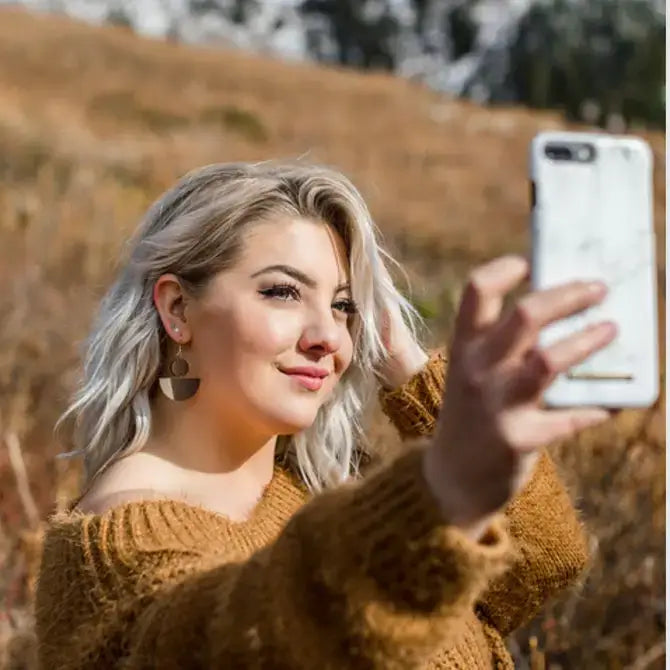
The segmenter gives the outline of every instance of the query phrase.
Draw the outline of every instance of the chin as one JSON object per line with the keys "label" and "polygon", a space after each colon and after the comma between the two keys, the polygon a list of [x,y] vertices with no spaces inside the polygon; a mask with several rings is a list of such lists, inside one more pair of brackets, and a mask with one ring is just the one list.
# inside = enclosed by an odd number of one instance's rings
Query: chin
{"label": "chin", "polygon": [[312,426],[318,414],[319,407],[312,404],[312,407],[299,407],[295,406],[282,408],[274,407],[271,415],[267,417],[272,426],[276,426],[275,433],[279,435],[290,435],[298,433],[307,429]]}

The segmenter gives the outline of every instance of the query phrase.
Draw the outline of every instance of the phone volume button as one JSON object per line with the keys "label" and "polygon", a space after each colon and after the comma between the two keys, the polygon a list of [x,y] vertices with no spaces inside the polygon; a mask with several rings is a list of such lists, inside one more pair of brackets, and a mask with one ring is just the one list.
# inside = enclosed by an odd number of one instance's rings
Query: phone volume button
{"label": "phone volume button", "polygon": [[531,179],[530,184],[530,197],[531,209],[535,209],[537,202],[537,190],[535,181]]}

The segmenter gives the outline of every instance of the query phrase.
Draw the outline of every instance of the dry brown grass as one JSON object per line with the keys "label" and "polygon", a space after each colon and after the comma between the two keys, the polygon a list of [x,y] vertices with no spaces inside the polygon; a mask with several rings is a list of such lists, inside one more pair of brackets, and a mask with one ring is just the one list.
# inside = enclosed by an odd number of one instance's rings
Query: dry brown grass
{"label": "dry brown grass", "polygon": [[[53,459],[66,445],[57,445],[50,432],[73,384],[80,342],[85,335],[92,311],[110,277],[121,243],[151,200],[185,170],[210,162],[304,155],[342,168],[361,186],[387,242],[410,270],[416,301],[431,315],[432,337],[439,341],[447,331],[462,278],[472,264],[502,252],[527,250],[526,146],[536,131],[564,126],[557,116],[512,109],[490,110],[445,98],[406,81],[306,65],[288,65],[241,53],[190,48],[139,39],[122,30],[92,28],[63,19],[0,9],[0,310],[1,315],[0,380],[0,590],[0,667],[34,668],[30,604],[39,553],[41,519],[76,489],[77,470]],[[551,606],[511,641],[520,668],[661,668],[664,660],[664,558],[665,432],[663,403],[646,412],[624,412],[610,426],[555,449],[579,501],[598,547],[586,587]],[[656,203],[661,287],[665,282],[665,194],[664,134],[649,134],[657,162]],[[372,434],[381,445],[391,439],[388,426],[378,418]]]}

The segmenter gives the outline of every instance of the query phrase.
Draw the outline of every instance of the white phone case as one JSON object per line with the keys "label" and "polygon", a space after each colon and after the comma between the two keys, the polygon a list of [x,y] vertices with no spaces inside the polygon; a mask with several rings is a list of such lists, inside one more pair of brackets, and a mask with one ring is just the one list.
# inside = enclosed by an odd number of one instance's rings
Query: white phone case
{"label": "white phone case", "polygon": [[[593,323],[605,320],[616,321],[619,331],[616,341],[557,379],[545,392],[544,401],[552,407],[597,406],[610,408],[647,407],[654,403],[659,393],[659,378],[655,241],[653,222],[652,152],[641,139],[592,133],[550,132],[537,135],[530,146],[530,170],[533,187],[532,234],[533,247],[532,282],[534,290],[546,289],[575,279],[604,280],[610,292],[603,303],[580,314],[550,325],[541,332],[540,345],[545,347]],[[592,163],[555,160],[545,155],[545,145],[561,142],[589,142],[595,149],[595,158]]]}

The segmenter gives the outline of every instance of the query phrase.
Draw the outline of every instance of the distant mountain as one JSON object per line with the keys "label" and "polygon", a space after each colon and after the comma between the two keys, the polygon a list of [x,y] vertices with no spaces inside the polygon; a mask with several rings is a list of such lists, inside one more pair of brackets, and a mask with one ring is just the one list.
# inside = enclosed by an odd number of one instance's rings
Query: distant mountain
{"label": "distant mountain", "polygon": [[[601,101],[597,86],[602,77],[597,71],[574,92],[550,91],[537,90],[537,80],[564,76],[555,70],[569,59],[588,69],[587,61],[598,61],[598,67],[613,69],[615,65],[597,55],[602,52],[611,53],[614,60],[620,42],[622,53],[629,53],[630,45],[647,39],[635,33],[648,32],[651,26],[662,29],[664,42],[665,4],[662,0],[24,0],[20,2],[0,0],[0,4],[17,4],[41,11],[57,12],[95,23],[111,22],[124,25],[143,35],[199,44],[221,44],[268,53],[287,59],[337,63],[356,67],[384,69],[425,82],[429,87],[484,102],[520,102],[537,106],[563,106],[565,94],[579,99],[564,102],[571,116],[580,115],[583,105],[594,102],[606,111],[599,116],[616,113],[627,117],[624,100]],[[654,109],[640,118],[657,118],[658,76],[648,55],[637,67],[654,69],[652,84],[645,81]],[[564,48],[573,35],[585,42],[585,46],[572,45],[570,54]],[[640,104],[636,99],[634,116],[639,116]],[[631,77],[640,83],[638,71]],[[646,93],[633,92],[637,99]]]}

